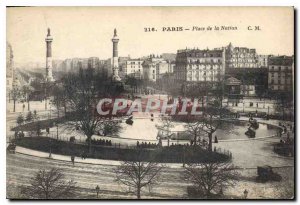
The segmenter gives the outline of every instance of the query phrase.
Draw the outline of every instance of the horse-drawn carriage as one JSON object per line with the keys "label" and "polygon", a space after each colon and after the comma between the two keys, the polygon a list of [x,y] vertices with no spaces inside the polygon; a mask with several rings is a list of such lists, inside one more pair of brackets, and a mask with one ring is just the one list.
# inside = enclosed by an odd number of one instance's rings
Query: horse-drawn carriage
{"label": "horse-drawn carriage", "polygon": [[273,171],[271,166],[267,166],[268,165],[264,166],[258,166],[257,168],[257,172],[258,176],[257,176],[256,180],[260,182],[275,181],[281,181],[282,177],[278,174],[274,172]]}
{"label": "horse-drawn carriage", "polygon": [[16,146],[16,144],[14,143],[9,143],[8,147],[7,148],[8,153],[10,153],[15,154]]}
{"label": "horse-drawn carriage", "polygon": [[250,118],[249,121],[251,127],[255,129],[258,129],[259,128],[259,124],[256,119]]}
{"label": "horse-drawn carriage", "polygon": [[256,134],[256,130],[252,127],[250,126],[246,132],[245,131],[245,135],[246,135],[251,138],[255,138]]}

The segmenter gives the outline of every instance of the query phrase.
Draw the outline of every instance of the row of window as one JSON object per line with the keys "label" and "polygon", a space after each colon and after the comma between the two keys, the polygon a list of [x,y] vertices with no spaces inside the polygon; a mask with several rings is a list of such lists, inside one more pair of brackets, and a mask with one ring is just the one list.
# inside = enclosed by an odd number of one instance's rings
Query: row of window
{"label": "row of window", "polygon": [[290,73],[277,73],[277,75],[276,75],[273,73],[269,73],[269,76],[273,77],[276,76],[279,78],[284,77],[290,77],[293,75]]}
{"label": "row of window", "polygon": [[133,61],[127,61],[127,64],[138,64],[138,65],[142,64],[142,61],[137,61],[139,62]]}
{"label": "row of window", "polygon": [[[136,65],[131,65],[131,68],[137,68],[135,67],[140,68],[142,67],[140,65],[134,66]],[[127,64],[127,68],[130,68],[128,66]]]}
{"label": "row of window", "polygon": [[268,70],[273,71],[278,70],[279,71],[283,71],[291,69],[291,67],[287,66],[283,67],[285,66],[270,66],[270,69]]}
{"label": "row of window", "polygon": [[205,53],[201,55],[199,52],[199,54],[197,53],[191,53],[186,55],[189,57],[222,57],[222,54],[221,53],[217,54],[209,54]]}
{"label": "row of window", "polygon": [[280,84],[278,85],[283,84],[292,84],[292,82],[288,80],[282,80],[282,81],[279,79],[278,78],[277,83],[275,83],[276,81],[273,79],[271,79],[270,84]]}
{"label": "row of window", "polygon": [[233,67],[236,68],[241,67],[239,68],[243,67],[250,68],[254,67],[258,67],[258,64],[254,63],[256,64],[246,64],[248,63],[244,64],[238,64],[234,63],[236,64],[229,64],[229,67]]}
{"label": "row of window", "polygon": [[[220,74],[220,72],[216,72],[212,71],[212,72],[207,71],[209,72],[204,71],[203,74],[204,75],[206,75],[206,73],[211,74]],[[187,74],[192,75],[194,72],[196,75],[200,75],[198,74],[202,75],[202,74],[201,70],[199,73],[198,71],[196,72],[189,71],[189,73]]]}
{"label": "row of window", "polygon": [[[136,70],[131,70],[131,72],[130,73],[141,72],[141,70],[139,68],[136,72]],[[129,73],[128,71],[127,69],[127,73]]]}
{"label": "row of window", "polygon": [[272,90],[292,90],[292,87],[291,86],[277,85],[273,85],[268,87]]}
{"label": "row of window", "polygon": [[199,81],[215,81],[216,82],[222,80],[220,78],[216,78],[210,77],[212,78],[208,77],[200,78],[198,77],[197,79],[197,77],[193,79],[192,77],[188,77],[188,79],[186,80],[190,81],[194,81],[192,80]]}
{"label": "row of window", "polygon": [[190,65],[189,68],[189,70],[194,69],[200,70],[198,69],[205,70],[219,70],[222,68],[219,66],[205,67],[194,66]]}
{"label": "row of window", "polygon": [[187,62],[192,63],[221,63],[222,61],[222,59],[191,59]]}
{"label": "row of window", "polygon": [[236,59],[232,58],[234,59],[230,59],[230,62],[234,62],[249,63],[257,63],[258,61],[257,60],[249,59],[244,59],[246,58],[240,59]]}

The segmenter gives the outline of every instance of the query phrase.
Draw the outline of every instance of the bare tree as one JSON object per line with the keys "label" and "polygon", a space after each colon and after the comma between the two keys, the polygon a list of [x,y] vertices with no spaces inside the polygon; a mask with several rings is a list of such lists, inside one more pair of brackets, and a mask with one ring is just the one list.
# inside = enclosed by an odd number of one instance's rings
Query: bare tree
{"label": "bare tree", "polygon": [[[187,124],[186,129],[189,133],[193,135],[194,139],[195,146],[196,144],[196,139],[199,138],[202,133],[207,134],[208,140],[208,151],[212,151],[212,136],[214,132],[219,128],[220,122],[223,117],[223,113],[227,113],[226,109],[222,107],[223,91],[223,80],[215,89],[206,84],[195,86],[190,86],[183,87],[184,92],[187,96],[196,97],[202,100],[202,110],[203,114],[194,118]],[[210,92],[214,93],[215,99],[213,102],[207,102],[205,106],[204,100],[208,101],[208,93]]]}
{"label": "bare tree", "polygon": [[212,194],[217,194],[221,192],[228,187],[235,185],[237,180],[238,180],[239,174],[236,169],[231,163],[227,162],[217,163],[219,162],[208,162],[210,163],[190,164],[188,165],[183,173],[183,177],[186,181],[190,182],[197,188],[198,192],[205,197],[210,198],[214,195]]}
{"label": "bare tree", "polygon": [[52,168],[52,169],[48,171],[44,170],[40,170],[36,172],[33,178],[31,178],[30,182],[30,186],[22,187],[22,193],[27,197],[25,198],[38,199],[65,199],[70,197],[74,195],[75,187],[75,182],[71,180],[69,181],[65,181],[65,176],[60,169],[54,168]]}
{"label": "bare tree", "polygon": [[213,133],[219,128],[221,124],[223,119],[224,119],[232,114],[228,109],[222,107],[221,103],[219,101],[215,100],[214,102],[208,104],[203,111],[203,115],[194,118],[191,124],[186,126],[191,133],[194,133],[194,138],[197,133],[197,137],[202,133],[207,134],[208,140],[208,151],[212,152],[212,141]]}
{"label": "bare tree", "polygon": [[162,137],[167,139],[168,140],[167,143],[168,147],[169,145],[170,139],[173,134],[174,134],[171,130],[174,126],[173,122],[171,118],[172,117],[166,116],[162,116],[160,120],[161,124],[160,125],[156,125],[156,127],[159,131],[160,129],[160,136],[158,137],[162,138]]}
{"label": "bare tree", "polygon": [[23,124],[25,120],[23,115],[21,114],[19,114],[16,121],[19,127],[20,126]]}
{"label": "bare tree", "polygon": [[133,161],[125,161],[119,166],[114,170],[116,175],[116,181],[117,181],[135,190],[137,198],[140,199],[141,197],[141,189],[147,186],[150,187],[158,183],[160,174],[163,167],[157,163],[153,162],[146,162],[142,161],[144,157],[144,153],[142,149],[137,147],[136,154]]}
{"label": "bare tree", "polygon": [[185,126],[186,131],[193,137],[193,145],[196,146],[197,144],[197,140],[200,144],[200,138],[202,134],[203,124],[201,122],[195,121],[197,122],[188,122]]}
{"label": "bare tree", "polygon": [[14,106],[13,107],[13,112],[15,112],[16,101],[21,97],[21,93],[18,87],[14,86],[10,92],[10,97],[12,98]]}
{"label": "bare tree", "polygon": [[72,112],[72,118],[77,123],[76,127],[80,128],[82,132],[86,135],[88,141],[89,149],[89,153],[91,153],[91,139],[92,135],[96,133],[100,126],[103,120],[103,118],[97,113],[96,108],[100,95],[97,89],[100,88],[97,84],[102,79],[98,79],[96,75],[93,75],[93,71],[87,72],[80,71],[79,74],[69,74],[63,78],[63,83],[64,93],[66,97],[66,100],[69,105]]}
{"label": "bare tree", "polygon": [[99,127],[99,131],[97,131],[101,133],[105,136],[110,135],[116,135],[120,133],[118,132],[120,132],[122,128],[119,121],[115,120],[117,121],[111,120],[104,120]]}
{"label": "bare tree", "polygon": [[67,108],[67,96],[65,91],[66,91],[63,83],[56,83],[51,90],[52,99],[51,102],[56,108],[57,110],[57,115],[59,119],[60,115],[59,111],[62,106],[64,109],[64,113],[66,116]]}
{"label": "bare tree", "polygon": [[30,95],[34,90],[35,89],[31,86],[29,85],[25,85],[22,87],[22,91],[23,93],[25,98],[26,98],[28,106],[28,111],[30,111]]}

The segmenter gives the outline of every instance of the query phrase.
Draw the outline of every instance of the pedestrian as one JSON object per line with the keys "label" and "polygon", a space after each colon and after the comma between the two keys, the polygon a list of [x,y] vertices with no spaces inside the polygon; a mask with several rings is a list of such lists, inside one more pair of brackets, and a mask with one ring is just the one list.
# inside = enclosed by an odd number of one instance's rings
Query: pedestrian
{"label": "pedestrian", "polygon": [[83,159],[87,158],[85,156],[85,151],[83,151],[81,155],[81,158]]}
{"label": "pedestrian", "polygon": [[73,154],[71,157],[71,161],[74,167],[75,161],[75,156]]}
{"label": "pedestrian", "polygon": [[214,142],[217,143],[218,143],[218,139],[216,135],[215,138]]}
{"label": "pedestrian", "polygon": [[97,197],[97,199],[100,191],[100,187],[97,185],[95,189],[96,189]]}
{"label": "pedestrian", "polygon": [[248,190],[246,188],[243,193],[244,195],[244,199],[247,199],[248,194]]}

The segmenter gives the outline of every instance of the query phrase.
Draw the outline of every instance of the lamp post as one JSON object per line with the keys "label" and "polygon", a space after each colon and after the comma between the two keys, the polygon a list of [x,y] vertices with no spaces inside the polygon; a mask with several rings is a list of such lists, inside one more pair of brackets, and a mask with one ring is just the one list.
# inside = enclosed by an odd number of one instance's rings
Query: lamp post
{"label": "lamp post", "polygon": [[54,126],[56,126],[56,137],[58,141],[58,123],[57,122],[55,123],[54,121]]}
{"label": "lamp post", "polygon": [[245,112],[244,109],[245,102],[243,100],[243,114]]}
{"label": "lamp post", "polygon": [[49,156],[50,160],[52,157],[52,145],[51,136],[49,141],[50,143],[49,142],[50,145]]}

